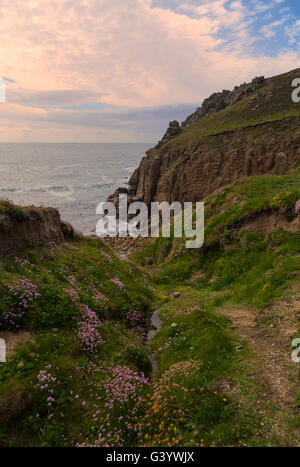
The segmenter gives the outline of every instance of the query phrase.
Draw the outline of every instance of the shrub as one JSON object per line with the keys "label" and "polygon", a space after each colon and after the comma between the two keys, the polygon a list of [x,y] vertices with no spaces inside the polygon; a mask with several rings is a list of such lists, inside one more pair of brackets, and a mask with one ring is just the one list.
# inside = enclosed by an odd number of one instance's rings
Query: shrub
{"label": "shrub", "polygon": [[82,346],[84,350],[92,354],[96,353],[98,350],[100,345],[104,343],[104,341],[98,331],[99,326],[100,327],[101,323],[97,316],[95,312],[94,312],[86,306],[84,306],[84,312],[82,317],[78,324],[78,336]]}
{"label": "shrub", "polygon": [[275,195],[270,201],[269,204],[270,207],[275,210],[279,210],[286,214],[287,218],[289,219],[293,218],[296,212],[295,210],[296,204],[299,198],[299,194],[295,192],[291,191],[285,191]]}
{"label": "shrub", "polygon": [[21,279],[20,281],[10,285],[4,285],[3,291],[4,299],[4,303],[7,308],[3,312],[0,321],[3,326],[10,329],[18,329],[27,317],[29,306],[40,296],[37,292],[37,287],[28,279]]}
{"label": "shrub", "polygon": [[28,215],[25,210],[19,207],[15,206],[14,206],[11,212],[12,213],[12,217],[18,221],[19,222],[26,220],[28,217]]}
{"label": "shrub", "polygon": [[72,325],[73,318],[78,314],[78,311],[74,305],[69,294],[57,286],[49,284],[41,290],[38,302],[39,308],[39,312],[37,316],[38,321],[37,325],[47,328],[50,327],[63,327]]}

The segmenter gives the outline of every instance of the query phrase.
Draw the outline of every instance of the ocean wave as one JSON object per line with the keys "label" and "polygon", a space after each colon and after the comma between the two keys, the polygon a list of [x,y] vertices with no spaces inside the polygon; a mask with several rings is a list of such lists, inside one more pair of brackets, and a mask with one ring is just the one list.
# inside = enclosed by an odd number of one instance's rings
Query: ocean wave
{"label": "ocean wave", "polygon": [[115,182],[113,181],[108,181],[105,183],[93,184],[89,186],[92,188],[100,188],[104,187],[111,186],[115,185]]}
{"label": "ocean wave", "polygon": [[129,167],[125,167],[125,169],[127,172],[132,173],[136,170],[137,167],[135,166],[131,166]]}
{"label": "ocean wave", "polygon": [[2,188],[1,187],[0,192],[5,193],[13,193],[17,191],[17,189],[13,188]]}
{"label": "ocean wave", "polygon": [[27,191],[34,193],[44,193],[48,191],[44,188],[40,187],[41,188],[32,188],[29,190]]}
{"label": "ocean wave", "polygon": [[99,183],[86,184],[78,185],[73,186],[73,189],[76,190],[85,190],[96,189],[100,189],[102,188],[116,185],[116,182],[115,182],[111,180],[112,181],[110,181]]}
{"label": "ocean wave", "polygon": [[66,186],[51,186],[47,188],[48,191],[61,192],[68,192],[73,191],[73,188],[68,185],[64,185]]}

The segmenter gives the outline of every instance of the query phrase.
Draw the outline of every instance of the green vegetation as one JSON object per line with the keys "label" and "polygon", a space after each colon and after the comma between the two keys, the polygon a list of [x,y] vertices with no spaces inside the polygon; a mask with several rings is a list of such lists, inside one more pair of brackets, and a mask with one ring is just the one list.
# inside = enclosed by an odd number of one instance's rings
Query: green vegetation
{"label": "green vegetation", "polygon": [[[180,282],[187,279],[197,272],[201,271],[201,279],[196,279],[200,288],[213,281],[214,290],[230,289],[233,299],[239,302],[243,301],[259,307],[267,305],[273,299],[281,296],[287,285],[299,270],[300,263],[299,250],[300,232],[290,226],[299,214],[294,207],[300,198],[300,173],[296,171],[282,176],[247,177],[209,197],[206,202],[205,215],[206,219],[204,248],[198,251],[193,250],[189,251],[184,248],[184,239],[171,246],[169,239],[154,240],[143,249],[132,256],[143,265],[146,257],[148,264],[152,264],[152,279],[156,284]],[[156,254],[151,257],[151,250]]]}
{"label": "green vegetation", "polygon": [[[187,251],[184,247],[184,239],[157,239],[146,243],[145,247],[132,256],[144,268],[119,260],[101,241],[81,238],[59,246],[22,250],[17,257],[3,259],[0,266],[0,319],[3,336],[14,350],[6,363],[0,364],[0,410],[1,418],[0,443],[5,446],[112,446],[198,446],[283,445],[295,436],[274,431],[277,409],[267,403],[258,413],[256,405],[264,390],[259,381],[252,376],[253,354],[245,343],[231,328],[232,322],[222,310],[229,306],[246,306],[259,310],[265,310],[283,297],[288,287],[299,282],[300,258],[300,232],[292,226],[298,221],[297,202],[300,198],[299,171],[285,175],[246,178],[208,197],[206,205],[206,241],[203,249]],[[152,342],[150,351],[160,363],[152,383],[144,378],[151,376],[151,365],[145,339],[151,311],[161,305],[160,311],[163,327]],[[178,291],[179,298],[170,298],[170,292]]]}
{"label": "green vegetation", "polygon": [[[300,170],[294,159],[293,171],[285,174],[246,177],[211,194],[206,200],[205,245],[199,250],[185,249],[185,239],[156,239],[148,242],[127,261],[121,261],[101,241],[80,237],[59,246],[50,243],[46,248],[29,248],[18,252],[16,257],[4,257],[0,263],[0,335],[7,343],[8,361],[0,364],[0,446],[264,446],[299,445],[299,388],[295,374],[288,365],[291,340],[299,334],[300,233],[299,228],[300,202]],[[266,131],[261,123],[268,123],[268,131],[298,138],[299,108],[291,100],[291,83],[298,71],[269,79],[263,87],[237,104],[199,120],[161,147],[160,153],[170,155],[170,168],[175,168],[180,154],[198,155],[189,148],[198,148],[206,138],[210,150],[209,136],[252,126],[247,136],[247,150],[261,143]],[[20,221],[28,218],[27,210],[1,199],[0,212]],[[148,347],[146,340],[152,311],[159,309],[162,326]],[[240,157],[244,150],[242,133],[231,148],[234,159]],[[152,374],[151,356],[159,363],[156,373]],[[222,136],[212,149],[221,150]]]}
{"label": "green vegetation", "polygon": [[[299,171],[282,176],[270,176],[246,178],[210,196],[206,204],[206,241],[203,249],[187,251],[184,247],[184,239],[157,239],[149,242],[131,257],[142,266],[120,260],[99,241],[81,238],[58,247],[28,249],[18,253],[18,257],[2,259],[0,270],[0,302],[2,335],[15,347],[7,363],[0,364],[0,408],[1,420],[0,443],[5,446],[212,446],[244,446],[283,445],[295,442],[297,418],[283,412],[294,424],[287,423],[280,434],[275,429],[279,409],[267,399],[257,412],[257,401],[264,399],[264,389],[259,379],[253,376],[253,353],[243,339],[236,334],[224,310],[229,306],[251,307],[259,311],[267,309],[283,297],[289,287],[299,282],[300,256],[300,233],[293,225],[298,221],[295,205],[300,197]],[[163,325],[147,350],[145,339],[151,311],[159,306]],[[150,351],[159,362],[157,373],[151,383],[144,378],[151,375]],[[169,294],[175,290],[179,296],[174,298]]]}
{"label": "green vegetation", "polygon": [[[18,257],[3,259],[0,269],[0,303],[1,329],[8,329],[3,335],[9,347],[15,338],[28,342],[16,348],[16,353],[9,358],[7,363],[0,364],[0,411],[1,415],[0,442],[7,446],[64,446],[84,443],[93,445],[101,440],[100,445],[111,442],[122,436],[122,443],[132,443],[132,429],[120,429],[120,417],[123,409],[108,410],[104,384],[109,384],[109,378],[114,369],[120,367],[129,382],[136,377],[129,372],[143,372],[149,376],[151,365],[145,349],[141,329],[135,330],[130,315],[133,309],[135,314],[140,313],[142,324],[147,322],[152,294],[145,284],[146,278],[133,266],[120,261],[98,241],[85,239],[61,246],[20,252]],[[97,419],[110,414],[111,430],[106,426],[100,430]],[[84,311],[89,309],[87,318]]]}
{"label": "green vegetation", "polygon": [[[264,407],[257,411],[257,400],[264,399],[261,381],[253,376],[257,370],[253,370],[252,365],[256,358],[245,344],[231,329],[232,321],[223,316],[227,306],[257,310],[257,316],[265,316],[266,326],[272,325],[276,312],[271,310],[272,304],[279,303],[292,287],[298,288],[300,277],[300,233],[293,223],[298,221],[299,212],[294,208],[300,197],[300,182],[299,171],[282,176],[247,177],[209,197],[206,204],[206,243],[201,251],[187,251],[183,246],[184,240],[174,240],[171,248],[168,239],[154,240],[143,249],[133,255],[134,260],[151,265],[149,269],[151,280],[164,294],[176,290],[182,294],[178,298],[173,299],[161,308],[162,329],[152,343],[152,349],[160,362],[152,395],[142,431],[144,445],[235,446],[241,445],[256,446],[298,444],[297,429],[299,419],[266,399]],[[282,433],[275,430],[277,416],[282,417]],[[228,380],[235,389],[234,393],[228,390]],[[259,332],[263,335],[265,331],[263,327]]]}
{"label": "green vegetation", "polygon": [[[293,103],[291,96],[293,89],[291,85],[293,79],[299,77],[299,69],[292,72],[277,76],[266,81],[263,87],[252,93],[241,101],[222,110],[207,116],[194,123],[189,127],[184,128],[177,138],[166,143],[161,150],[165,153],[170,151],[175,148],[186,147],[208,136],[252,126],[257,126],[257,136],[262,130],[258,126],[269,121],[278,132],[291,122],[299,120],[299,105]],[[239,152],[239,148],[235,149]]]}
{"label": "green vegetation", "polygon": [[[141,429],[141,442],[149,446],[204,446],[255,445],[255,427],[262,422],[268,423],[262,416],[257,414],[249,405],[240,409],[238,401],[233,399],[222,386],[221,379],[230,378],[234,381],[240,381],[242,395],[249,397],[254,388],[253,381],[246,376],[244,360],[250,357],[248,350],[238,353],[235,347],[242,343],[231,335],[230,320],[214,312],[219,294],[213,291],[203,290],[184,285],[181,289],[181,296],[162,307],[160,315],[163,320],[163,328],[152,343],[152,347],[160,361],[153,392]],[[254,389],[259,393],[259,388]]]}
{"label": "green vegetation", "polygon": [[13,203],[8,200],[1,199],[0,202],[0,213],[7,214],[9,214],[12,218],[17,220],[20,221],[22,220],[27,219],[27,215],[26,208],[23,208],[19,206],[14,205]]}

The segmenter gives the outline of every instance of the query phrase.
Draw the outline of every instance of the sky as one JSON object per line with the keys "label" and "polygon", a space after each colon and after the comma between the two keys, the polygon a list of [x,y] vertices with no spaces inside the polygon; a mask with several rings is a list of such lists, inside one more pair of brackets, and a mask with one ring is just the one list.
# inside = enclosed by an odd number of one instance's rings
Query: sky
{"label": "sky", "polygon": [[170,121],[175,119],[182,121],[199,106],[204,99],[213,92],[227,89],[260,75],[271,76],[300,67],[300,0],[2,0],[0,7],[0,75],[6,82],[6,102],[0,102],[0,141],[33,142],[154,142],[160,139]]}

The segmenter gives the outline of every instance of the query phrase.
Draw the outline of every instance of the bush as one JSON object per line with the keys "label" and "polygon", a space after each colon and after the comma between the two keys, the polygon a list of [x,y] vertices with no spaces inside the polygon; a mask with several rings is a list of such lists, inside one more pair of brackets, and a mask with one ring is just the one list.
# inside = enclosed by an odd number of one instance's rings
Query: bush
{"label": "bush", "polygon": [[152,370],[152,364],[150,360],[149,356],[145,350],[143,349],[139,349],[135,347],[128,347],[126,350],[126,356],[125,354],[126,359],[132,363],[140,372],[144,373],[146,377],[150,377]]}
{"label": "bush", "polygon": [[10,285],[4,284],[2,287],[1,294],[3,310],[0,317],[0,323],[4,328],[13,329],[19,329],[23,323],[27,321],[34,303],[38,299],[39,295],[37,292],[37,286],[32,283],[29,279],[21,279],[21,280]]}
{"label": "bush", "polygon": [[57,286],[53,285],[49,285],[41,290],[38,302],[39,310],[37,316],[38,325],[45,328],[54,327],[68,327],[75,325],[74,318],[78,315],[78,311],[75,307],[69,295]]}
{"label": "bush", "polygon": [[295,216],[296,215],[295,208],[296,203],[299,199],[299,193],[292,191],[285,191],[277,194],[270,200],[269,205],[272,209],[282,211],[286,216],[288,220],[292,220]]}
{"label": "bush", "polygon": [[25,210],[19,207],[13,207],[12,212],[11,210],[12,216],[12,217],[18,221],[19,222],[26,220],[27,220],[28,216],[28,215]]}

